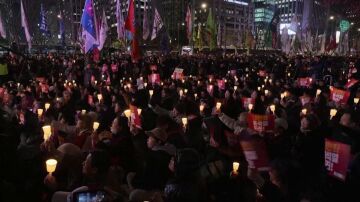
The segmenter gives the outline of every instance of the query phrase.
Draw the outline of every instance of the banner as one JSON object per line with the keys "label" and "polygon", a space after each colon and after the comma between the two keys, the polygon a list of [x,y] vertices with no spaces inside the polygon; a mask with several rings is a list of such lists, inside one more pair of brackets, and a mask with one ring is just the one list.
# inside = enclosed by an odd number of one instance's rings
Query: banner
{"label": "banner", "polygon": [[330,89],[330,99],[335,102],[338,103],[345,104],[347,103],[350,96],[350,92],[342,90],[332,87]]}
{"label": "banner", "polygon": [[148,76],[148,81],[154,85],[155,84],[160,85],[161,81],[160,79],[160,75],[158,74],[152,74]]}
{"label": "banner", "polygon": [[334,177],[343,181],[345,181],[347,172],[347,169],[350,161],[351,155],[350,150],[351,152],[350,145],[345,144],[335,141],[326,138],[325,143],[325,166],[327,170],[329,175]]}
{"label": "banner", "polygon": [[312,80],[312,79],[311,77],[308,77],[304,78],[298,78],[299,86],[309,88],[311,84]]}
{"label": "banner", "polygon": [[219,89],[221,90],[225,90],[225,81],[223,79],[219,80],[221,79],[217,80],[217,84]]}
{"label": "banner", "polygon": [[184,70],[180,68],[175,68],[175,69],[172,76],[173,76],[173,79],[178,80],[182,80],[184,76],[183,73]]}
{"label": "banner", "polygon": [[248,109],[248,105],[251,104],[255,105],[253,104],[255,104],[255,99],[251,98],[243,98],[241,99],[243,107],[243,108]]}
{"label": "banner", "polygon": [[349,79],[346,85],[345,86],[346,89],[348,89],[355,85],[357,82],[358,84],[358,80],[354,79]]}
{"label": "banner", "polygon": [[258,170],[259,171],[267,171],[270,169],[268,155],[266,149],[266,145],[263,139],[253,139],[251,140],[241,141],[240,144],[244,153],[246,159],[249,165],[249,168],[254,168]]}
{"label": "banner", "polygon": [[258,132],[272,132],[274,128],[275,124],[274,125],[275,119],[274,115],[261,115],[253,114],[249,113],[247,119],[248,117],[248,127]]}

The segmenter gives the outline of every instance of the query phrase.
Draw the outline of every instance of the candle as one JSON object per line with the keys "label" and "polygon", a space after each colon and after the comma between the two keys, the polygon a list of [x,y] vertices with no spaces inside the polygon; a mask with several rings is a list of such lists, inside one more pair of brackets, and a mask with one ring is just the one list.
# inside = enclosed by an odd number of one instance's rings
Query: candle
{"label": "candle", "polygon": [[357,104],[359,103],[359,98],[354,98],[354,103]]}
{"label": "candle", "polygon": [[237,90],[237,86],[234,86],[234,90],[236,91]]}
{"label": "candle", "polygon": [[250,75],[246,74],[246,78],[247,77]]}
{"label": "candle", "polygon": [[95,86],[97,84],[97,80],[95,80],[94,84],[95,82]]}
{"label": "candle", "polygon": [[249,103],[248,106],[249,111],[251,111],[253,108],[253,104]]}
{"label": "candle", "polygon": [[201,104],[199,108],[201,113],[202,112],[203,112],[205,106],[202,104]]}
{"label": "candle", "polygon": [[182,119],[182,123],[185,128],[188,122],[188,119],[185,117],[183,118]]}
{"label": "candle", "polygon": [[331,116],[330,120],[331,119],[337,114],[337,110],[335,109],[331,109],[330,112],[330,118]]}
{"label": "candle", "polygon": [[306,115],[307,113],[307,109],[302,109],[301,113],[302,111],[302,114]]}
{"label": "candle", "polygon": [[86,114],[86,110],[82,109],[84,110],[81,110],[81,112],[83,115]]}
{"label": "candle", "polygon": [[97,98],[100,102],[102,99],[102,95],[101,94],[97,94]]}
{"label": "candle", "polygon": [[267,94],[268,96],[269,91],[270,90],[266,90],[264,91],[266,96]]}
{"label": "candle", "polygon": [[183,90],[180,90],[179,93],[180,97],[184,96],[183,95]]}
{"label": "candle", "polygon": [[42,127],[43,133],[43,137],[46,142],[50,137],[51,135],[51,126],[49,125],[44,126]]}
{"label": "candle", "polygon": [[238,172],[239,166],[240,166],[239,162],[233,162],[233,171],[236,175]]}
{"label": "candle", "polygon": [[212,81],[211,77],[209,80],[210,84]]}
{"label": "candle", "polygon": [[200,85],[200,81],[196,82],[199,84],[197,85]]}
{"label": "candle", "polygon": [[37,113],[39,117],[41,117],[43,113],[43,109],[37,109]]}
{"label": "candle", "polygon": [[128,109],[124,111],[124,115],[128,118],[130,118],[131,114],[131,111]]}
{"label": "candle", "polygon": [[141,116],[142,109],[138,108],[137,111],[139,116],[140,114]]}
{"label": "candle", "polygon": [[290,73],[287,74],[289,78],[291,75]]}
{"label": "candle", "polygon": [[219,102],[217,102],[216,105],[216,109],[219,110],[220,109],[222,104]]}
{"label": "candle", "polygon": [[149,94],[151,98],[153,94],[153,90],[149,90]]}
{"label": "candle", "polygon": [[197,97],[197,93],[194,94],[195,100]]}
{"label": "candle", "polygon": [[47,172],[51,174],[51,173],[55,172],[57,164],[57,160],[53,159],[50,159],[46,161],[46,168]]}
{"label": "candle", "polygon": [[143,79],[142,75],[140,78],[141,82]]}
{"label": "candle", "polygon": [[269,83],[272,83],[272,79],[269,79]]}
{"label": "candle", "polygon": [[97,130],[99,126],[99,122],[94,122],[93,125],[93,130],[96,131]]}
{"label": "candle", "polygon": [[319,96],[321,94],[321,90],[319,89],[317,89],[316,94],[316,96]]}
{"label": "candle", "polygon": [[188,91],[188,89],[184,89],[184,90],[185,95]]}
{"label": "candle", "polygon": [[257,90],[260,91],[261,89],[260,85],[258,88],[257,86]]}
{"label": "candle", "polygon": [[270,109],[274,114],[275,110],[275,105],[271,105],[270,108]]}
{"label": "candle", "polygon": [[50,107],[50,103],[45,103],[45,110],[48,110]]}
{"label": "candle", "polygon": [[129,84],[131,83],[127,84],[127,88],[130,89],[131,88],[131,84]]}
{"label": "candle", "polygon": [[147,83],[145,81],[144,86],[145,87],[147,87]]}
{"label": "candle", "polygon": [[281,97],[282,100],[285,96],[285,93],[281,93],[280,97]]}

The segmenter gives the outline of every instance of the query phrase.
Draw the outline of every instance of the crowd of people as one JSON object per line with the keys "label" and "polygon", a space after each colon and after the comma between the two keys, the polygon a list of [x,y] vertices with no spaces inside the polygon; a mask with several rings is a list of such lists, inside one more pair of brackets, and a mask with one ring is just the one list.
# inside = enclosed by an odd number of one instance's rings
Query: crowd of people
{"label": "crowd of people", "polygon": [[[134,202],[153,201],[176,202],[227,201],[256,202],[260,201],[277,202],[360,202],[360,120],[359,99],[360,61],[357,57],[288,56],[277,53],[249,54],[199,54],[191,56],[172,55],[164,56],[148,56],[135,63],[127,54],[104,55],[98,62],[85,55],[40,55],[33,55],[27,58],[12,54],[1,56],[0,65],[8,70],[0,78],[0,201],[127,201]],[[349,162],[345,166],[346,173],[338,177],[330,174],[331,166],[327,165],[325,147],[328,140],[347,145],[350,149]],[[259,142],[261,153],[250,153],[245,142]],[[57,161],[55,171],[48,173],[46,162],[49,158]],[[255,116],[266,117],[265,125],[254,126]],[[337,100],[333,95],[334,89],[345,94]],[[255,161],[266,156],[262,166]],[[50,126],[51,132],[47,135],[44,126]]]}

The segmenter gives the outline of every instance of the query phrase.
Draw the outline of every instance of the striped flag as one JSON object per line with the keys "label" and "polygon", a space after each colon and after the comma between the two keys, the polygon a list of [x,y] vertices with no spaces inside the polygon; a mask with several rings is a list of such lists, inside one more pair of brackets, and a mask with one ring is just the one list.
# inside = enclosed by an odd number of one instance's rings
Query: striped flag
{"label": "striped flag", "polygon": [[147,7],[146,2],[147,4],[146,0],[145,1],[144,10],[143,25],[143,40],[147,40],[148,36],[149,38],[150,32],[150,31],[148,19],[148,14],[147,9],[148,11]]}
{"label": "striped flag", "polygon": [[45,10],[44,9],[43,4],[41,4],[40,17],[40,31],[47,36],[50,36],[50,33],[48,29],[47,19],[45,14]]}
{"label": "striped flag", "polygon": [[101,22],[100,32],[99,39],[99,43],[98,50],[102,50],[102,48],[103,48],[106,41],[108,29],[109,29],[108,26],[106,17],[105,12],[103,9],[103,14]]}
{"label": "striped flag", "polygon": [[155,14],[154,18],[153,27],[151,38],[151,40],[154,40],[157,36],[159,32],[163,26],[163,22],[159,13],[157,9],[155,7]]}
{"label": "striped flag", "polygon": [[124,18],[122,13],[120,0],[117,0],[116,11],[117,27],[117,32],[119,41],[120,40],[125,38]]}
{"label": "striped flag", "polygon": [[131,40],[131,56],[133,61],[138,61],[138,60],[140,57],[140,51],[138,41],[136,37],[135,15],[135,11],[134,0],[130,0],[129,2],[129,6],[128,13],[125,23],[125,30],[127,34],[128,39]]}
{"label": "striped flag", "polygon": [[1,15],[1,12],[0,15],[0,37],[4,38],[5,40],[6,36],[6,33],[3,23]]}
{"label": "striped flag", "polygon": [[21,1],[21,25],[24,29],[26,40],[27,41],[29,50],[32,48],[31,40],[31,36],[29,30],[29,28],[25,13],[22,0]]}

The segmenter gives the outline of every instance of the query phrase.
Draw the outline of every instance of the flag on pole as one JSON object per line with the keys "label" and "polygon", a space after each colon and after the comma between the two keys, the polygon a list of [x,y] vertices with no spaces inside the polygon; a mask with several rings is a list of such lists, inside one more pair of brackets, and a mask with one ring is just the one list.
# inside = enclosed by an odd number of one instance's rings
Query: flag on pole
{"label": "flag on pole", "polygon": [[48,29],[47,19],[45,14],[45,10],[44,9],[43,4],[41,4],[40,17],[40,31],[47,36],[50,36],[50,33]]}
{"label": "flag on pole", "polygon": [[6,33],[3,23],[1,15],[1,12],[0,15],[0,37],[4,38],[5,40],[6,36]]}
{"label": "flag on pole", "polygon": [[106,14],[105,16],[105,12],[103,9],[103,15],[102,15],[100,31],[99,39],[99,43],[98,50],[101,51],[104,46],[105,42],[106,42],[107,34],[109,28],[107,23]]}
{"label": "flag on pole", "polygon": [[95,20],[94,10],[92,2],[92,0],[86,0],[85,3],[83,12],[81,20],[81,23],[83,30],[82,29],[83,34],[82,34],[85,39],[85,53],[88,53],[97,43],[96,27]]}
{"label": "flag on pole", "polygon": [[186,24],[186,29],[187,37],[190,43],[191,40],[192,34],[192,27],[193,29],[192,25],[193,27],[192,22],[192,15],[191,11],[190,6],[188,6],[186,16],[186,20],[185,18]]}
{"label": "flag on pole", "polygon": [[150,34],[150,31],[148,19],[148,14],[146,0],[145,1],[144,10],[143,25],[143,40],[147,40]]}
{"label": "flag on pole", "polygon": [[137,39],[136,38],[135,16],[134,0],[130,0],[129,2],[129,6],[128,13],[125,23],[125,30],[127,34],[128,39],[132,41],[131,46],[131,53],[132,59],[133,61],[137,61],[140,57],[140,52]]}
{"label": "flag on pole", "polygon": [[155,14],[154,18],[153,27],[151,38],[151,40],[154,40],[157,36],[159,32],[163,26],[163,22],[159,13],[157,9],[155,7]]}
{"label": "flag on pole", "polygon": [[120,0],[117,0],[116,11],[117,27],[117,32],[119,41],[120,40],[125,38],[124,18],[122,13]]}
{"label": "flag on pole", "polygon": [[21,1],[21,24],[24,29],[26,40],[28,44],[28,48],[31,49],[32,47],[31,40],[31,36],[29,30],[28,24],[25,13],[22,0]]}
{"label": "flag on pole", "polygon": [[64,47],[65,43],[65,32],[64,21],[63,16],[64,15],[60,14],[59,23],[59,27],[60,33],[59,33],[61,37],[61,43]]}
{"label": "flag on pole", "polygon": [[209,16],[208,14],[206,29],[208,33],[209,37],[209,46],[210,50],[212,50],[216,48],[216,26],[215,22],[214,17],[212,14],[212,10],[210,8],[209,12]]}

